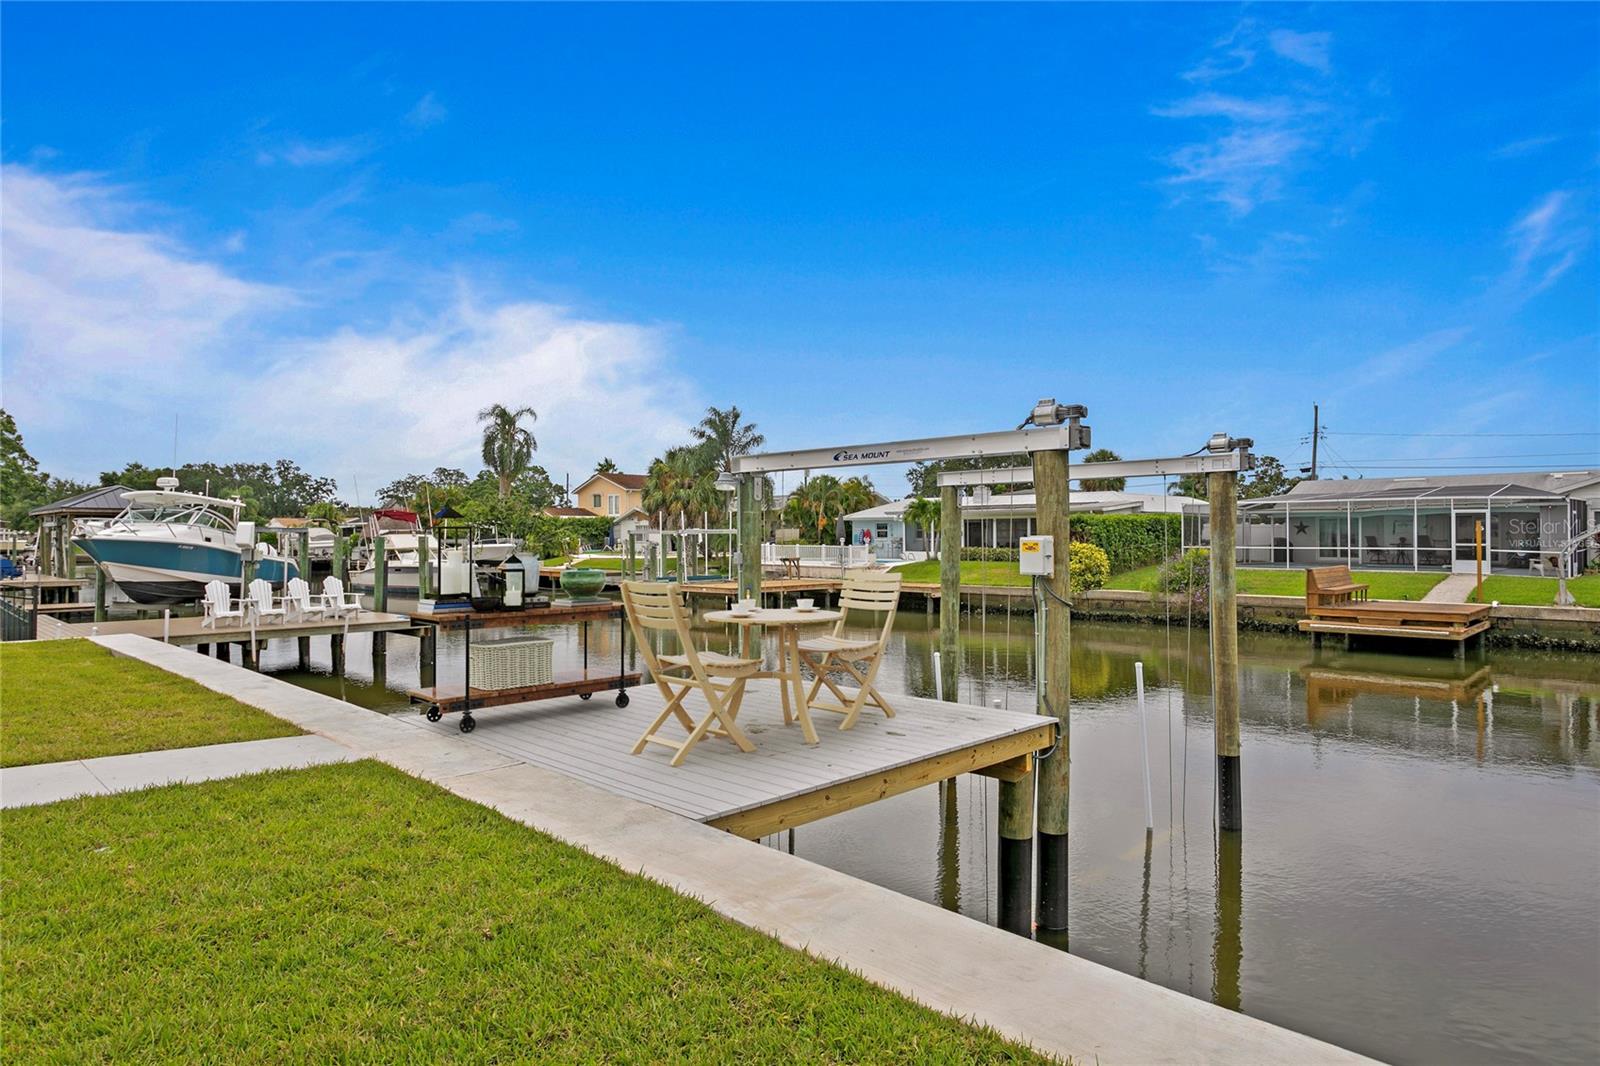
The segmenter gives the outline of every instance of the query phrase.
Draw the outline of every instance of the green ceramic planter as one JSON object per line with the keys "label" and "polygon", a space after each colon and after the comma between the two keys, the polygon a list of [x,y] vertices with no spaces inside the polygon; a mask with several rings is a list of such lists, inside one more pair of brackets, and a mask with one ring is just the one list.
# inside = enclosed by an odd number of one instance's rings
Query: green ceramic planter
{"label": "green ceramic planter", "polygon": [[599,595],[604,588],[607,574],[603,570],[586,568],[567,568],[561,572],[560,581],[561,589],[573,598],[587,598]]}

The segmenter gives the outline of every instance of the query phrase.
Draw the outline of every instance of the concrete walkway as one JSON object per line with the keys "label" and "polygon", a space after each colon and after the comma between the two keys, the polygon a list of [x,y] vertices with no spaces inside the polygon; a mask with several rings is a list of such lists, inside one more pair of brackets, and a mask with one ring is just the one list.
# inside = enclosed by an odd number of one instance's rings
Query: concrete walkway
{"label": "concrete walkway", "polygon": [[216,660],[133,635],[94,638],[102,647],[162,667],[404,771],[705,903],[724,916],[943,1012],[996,1030],[1047,1053],[1087,1063],[1356,1063],[1370,1060],[1306,1036],[1207,1003],[792,856],[490,750],[467,736],[448,737]]}
{"label": "concrete walkway", "polygon": [[104,795],[182,782],[197,782],[280,769],[291,769],[347,761],[357,758],[348,747],[321,736],[312,735],[200,746],[0,769],[0,808],[12,808],[48,803],[84,795]]}
{"label": "concrete walkway", "polygon": [[1476,576],[1471,574],[1451,574],[1427,592],[1423,597],[1423,602],[1452,603],[1465,603],[1476,588]]}

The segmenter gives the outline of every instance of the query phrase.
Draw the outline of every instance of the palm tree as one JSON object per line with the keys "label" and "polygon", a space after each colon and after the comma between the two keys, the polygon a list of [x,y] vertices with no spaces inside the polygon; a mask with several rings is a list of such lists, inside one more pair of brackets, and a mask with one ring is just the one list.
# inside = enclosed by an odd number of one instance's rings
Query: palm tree
{"label": "palm tree", "polygon": [[[1086,478],[1079,481],[1082,491],[1122,491],[1126,484],[1126,478]],[[1082,460],[1087,463],[1119,461],[1122,457],[1110,449],[1100,448],[1086,454]]]}
{"label": "palm tree", "polygon": [[603,457],[597,464],[594,470],[594,474],[606,474],[618,472],[619,469],[616,463],[608,457]]}
{"label": "palm tree", "polygon": [[765,443],[765,436],[758,432],[754,423],[741,424],[742,414],[736,405],[722,410],[710,405],[705,416],[699,424],[690,429],[694,438],[711,448],[718,461],[718,469],[725,471],[731,470],[733,457],[750,453]]}
{"label": "palm tree", "polygon": [[482,458],[485,466],[498,477],[498,494],[502,498],[509,494],[512,485],[530,466],[533,452],[537,449],[537,442],[531,433],[520,424],[523,419],[536,420],[538,415],[530,406],[512,410],[498,403],[479,411],[478,419],[485,426],[482,443]]}
{"label": "palm tree", "polygon": [[918,497],[909,504],[904,513],[904,520],[923,529],[927,538],[931,555],[937,555],[936,538],[939,532],[942,512],[941,500],[930,497]]}

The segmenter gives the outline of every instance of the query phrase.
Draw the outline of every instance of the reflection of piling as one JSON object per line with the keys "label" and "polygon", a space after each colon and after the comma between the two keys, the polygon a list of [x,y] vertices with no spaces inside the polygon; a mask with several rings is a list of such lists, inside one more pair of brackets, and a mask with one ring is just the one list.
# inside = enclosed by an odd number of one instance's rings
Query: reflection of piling
{"label": "reflection of piling", "polygon": [[1217,472],[1207,474],[1211,531],[1210,574],[1211,598],[1210,635],[1214,696],[1215,742],[1217,761],[1218,825],[1227,832],[1242,829],[1242,782],[1240,736],[1236,582],[1237,473]]}
{"label": "reflection of piling", "polygon": [[1213,952],[1213,996],[1215,1004],[1232,1010],[1241,1010],[1242,928],[1242,834],[1235,832],[1217,833],[1217,890]]}
{"label": "reflection of piling", "polygon": [[947,910],[960,912],[960,871],[959,810],[957,802],[957,779],[951,778],[940,783],[940,817],[941,821],[938,861],[939,898],[941,906]]}
{"label": "reflection of piling", "polygon": [[1145,979],[1147,975],[1148,940],[1151,874],[1153,845],[1153,829],[1147,827],[1145,837],[1139,929],[1139,956],[1137,975],[1140,979]]}
{"label": "reflection of piling", "polygon": [[1070,581],[1069,577],[1070,519],[1069,460],[1067,451],[1042,451],[1034,453],[1033,464],[1039,535],[1052,537],[1055,546],[1053,574],[1036,579],[1038,713],[1058,720],[1058,741],[1051,751],[1038,759],[1039,926],[1057,931],[1068,928],[1068,846],[1070,778]]}

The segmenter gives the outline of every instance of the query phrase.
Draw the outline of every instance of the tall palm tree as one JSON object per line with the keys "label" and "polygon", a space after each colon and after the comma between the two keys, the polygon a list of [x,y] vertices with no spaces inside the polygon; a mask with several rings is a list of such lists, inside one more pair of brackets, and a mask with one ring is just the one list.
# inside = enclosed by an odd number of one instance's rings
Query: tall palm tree
{"label": "tall palm tree", "polygon": [[533,452],[537,449],[537,443],[532,433],[521,425],[522,419],[537,420],[537,414],[530,406],[513,410],[497,403],[480,411],[478,417],[484,428],[482,444],[482,459],[485,467],[498,477],[498,495],[503,498],[509,494],[512,485],[530,466]]}
{"label": "tall palm tree", "polygon": [[[1080,480],[1080,488],[1084,491],[1122,491],[1126,485],[1126,478],[1085,478]],[[1116,461],[1122,459],[1119,454],[1109,449],[1099,448],[1084,455],[1083,461],[1089,463]]]}
{"label": "tall palm tree", "polygon": [[941,500],[930,497],[918,497],[909,504],[904,513],[904,521],[918,526],[924,531],[929,548],[930,555],[937,555],[936,539],[939,533],[942,511]]}
{"label": "tall palm tree", "polygon": [[619,469],[616,463],[608,457],[603,457],[597,464],[594,470],[594,474],[606,474],[618,472]]}
{"label": "tall palm tree", "polygon": [[755,423],[742,423],[742,414],[736,405],[723,410],[710,405],[705,416],[699,424],[691,428],[692,435],[712,450],[718,461],[718,470],[731,471],[733,457],[750,453],[765,444],[765,436],[757,431]]}

